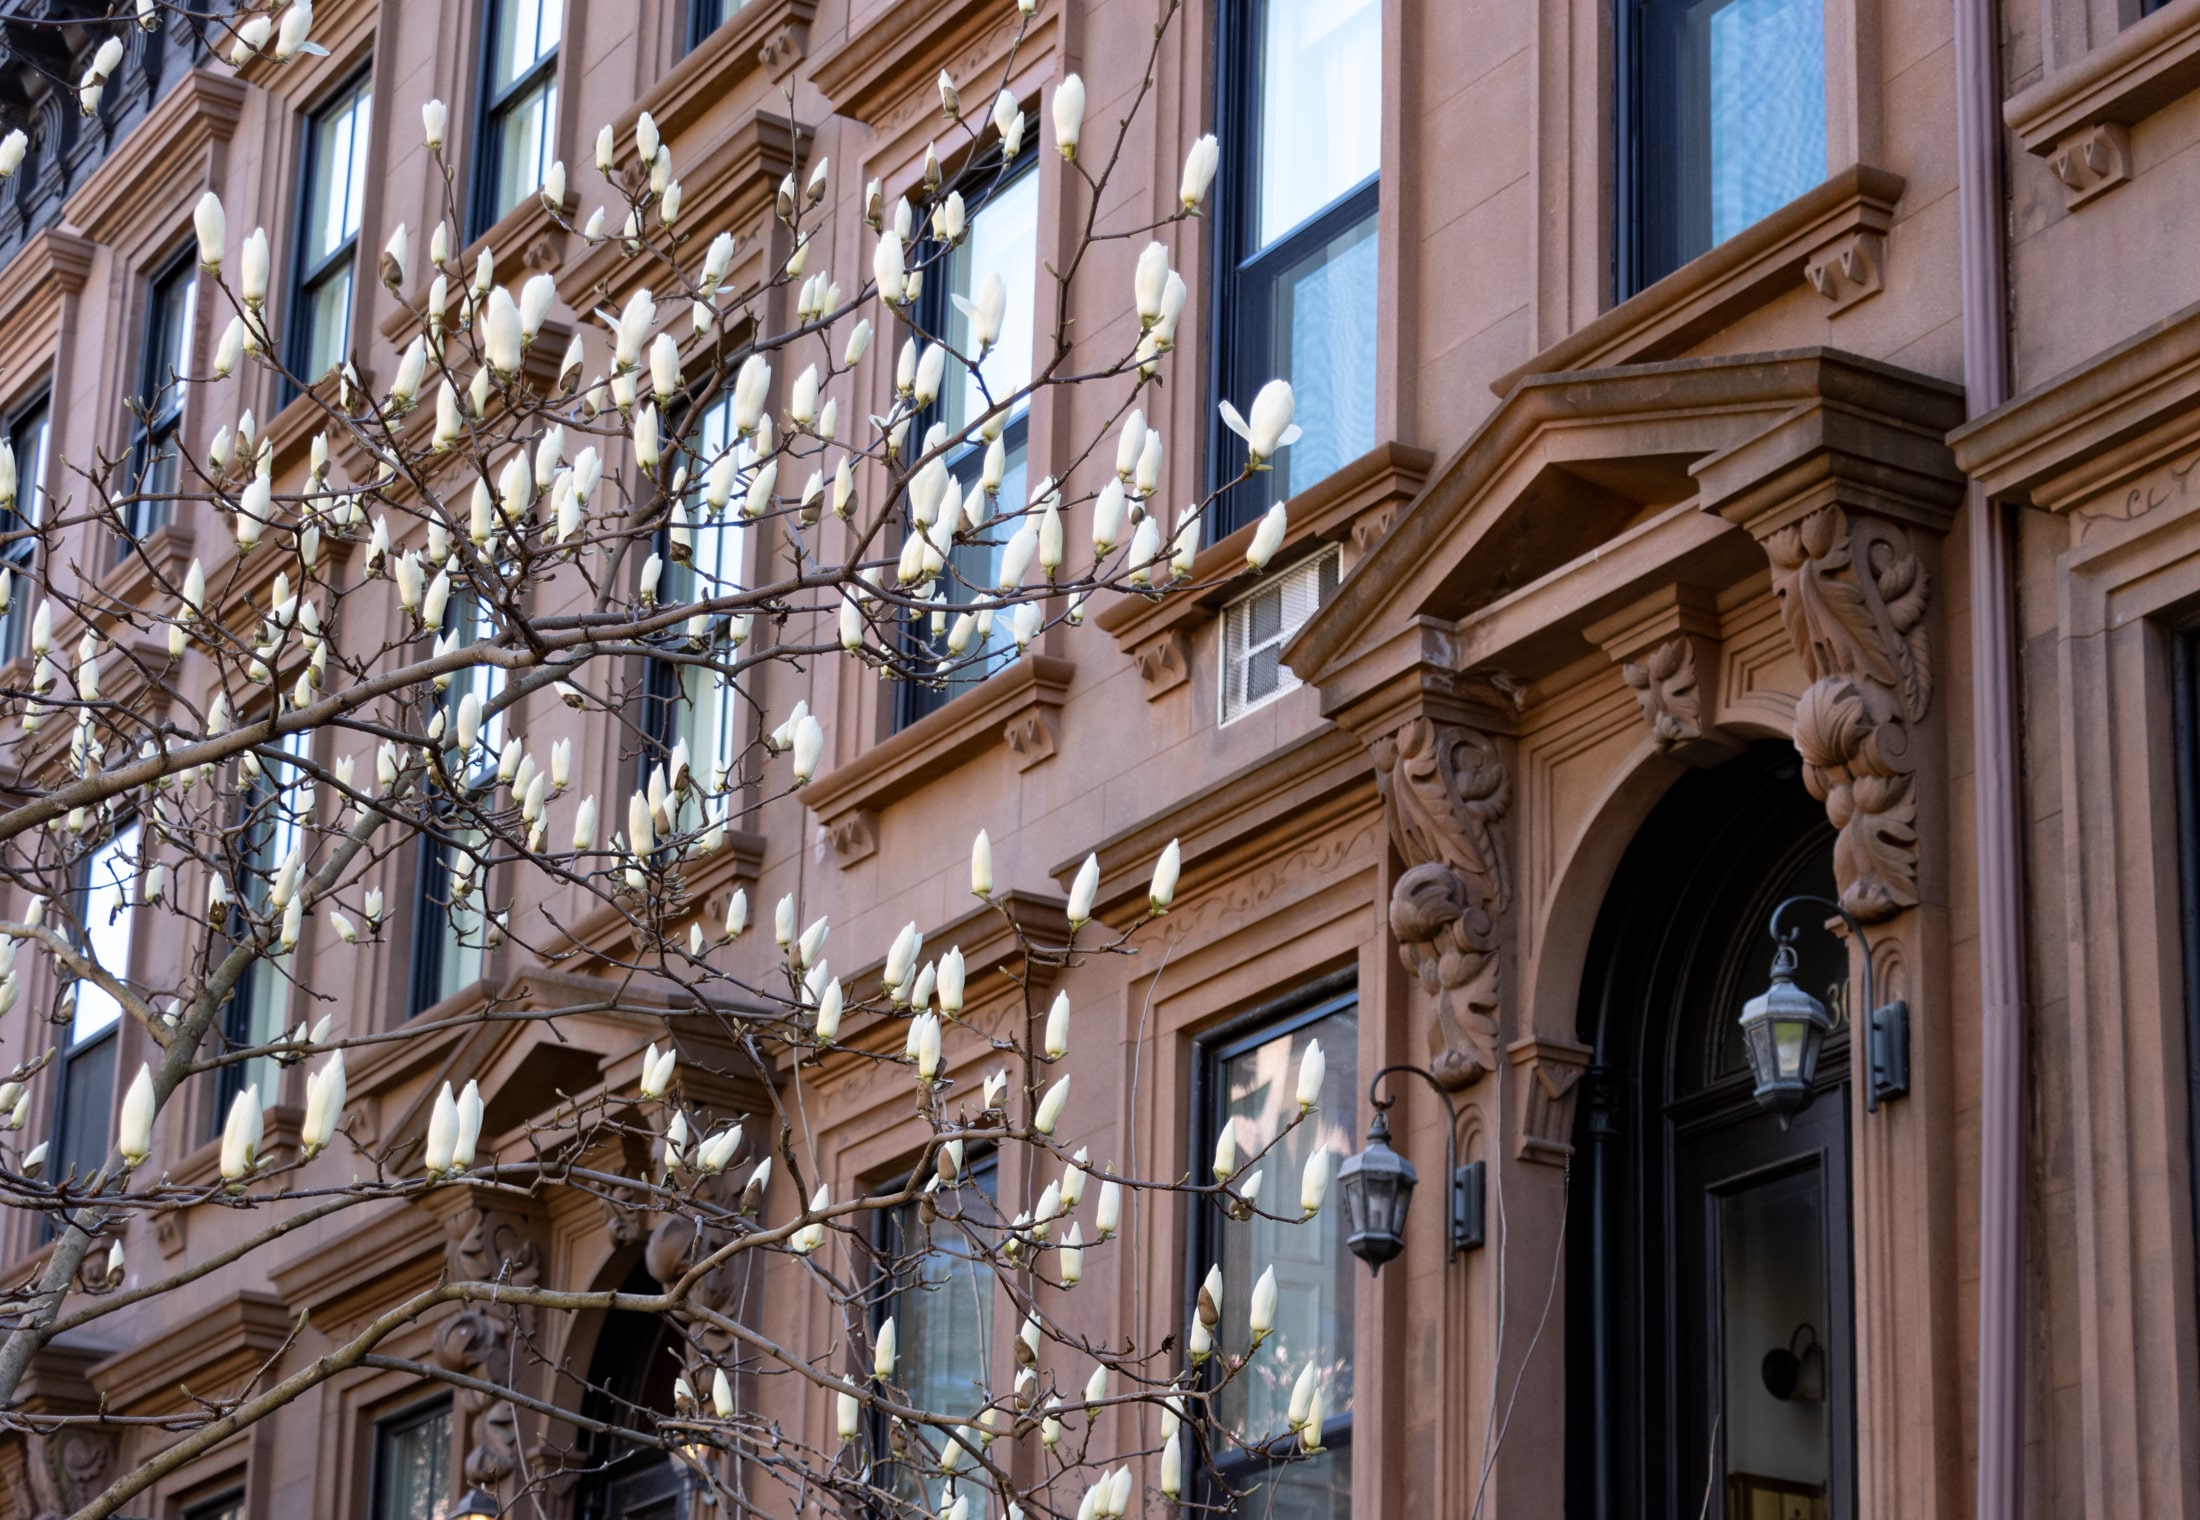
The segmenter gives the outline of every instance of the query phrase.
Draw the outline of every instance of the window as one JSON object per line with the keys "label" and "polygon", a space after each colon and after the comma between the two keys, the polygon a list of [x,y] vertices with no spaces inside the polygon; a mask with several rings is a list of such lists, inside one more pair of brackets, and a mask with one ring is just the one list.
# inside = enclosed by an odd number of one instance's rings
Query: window
{"label": "window", "polygon": [[[16,463],[17,493],[13,510],[0,515],[0,531],[22,533],[39,525],[43,516],[45,467],[50,435],[50,398],[42,395],[13,414],[5,433]],[[26,534],[0,545],[0,561],[12,572],[15,583],[9,609],[0,619],[0,663],[25,653],[35,603],[30,578],[36,567],[37,539]]]}
{"label": "window", "polygon": [[1258,587],[1224,607],[1219,724],[1227,724],[1299,687],[1301,681],[1281,660],[1282,649],[1312,615],[1335,595],[1341,575],[1341,550],[1333,546],[1282,571],[1266,575]]}
{"label": "window", "polygon": [[[301,730],[284,736],[281,748],[288,761],[265,765],[246,793],[243,820],[244,892],[258,910],[265,908],[275,873],[292,852],[305,846],[312,786],[300,765],[310,750],[310,734]],[[270,1045],[286,1031],[291,992],[290,953],[255,960],[238,982],[224,1016],[224,1037],[233,1049]],[[217,1103],[209,1116],[210,1132],[219,1129],[231,1102],[248,1081],[258,1089],[262,1107],[272,1107],[280,1098],[281,1066],[270,1056],[221,1068]]]}
{"label": "window", "polygon": [[562,27],[562,0],[488,0],[482,126],[476,164],[472,235],[478,236],[540,187],[556,152],[555,135],[558,101],[556,66]]}
{"label": "window", "polygon": [[381,1421],[375,1430],[371,1515],[374,1520],[446,1520],[452,1505],[450,1477],[451,1407],[447,1400]]}
{"label": "window", "polygon": [[[944,423],[951,438],[983,417],[993,404],[1025,389],[1032,381],[1038,258],[1038,176],[1033,167],[1037,149],[1026,149],[1026,160],[1003,175],[997,159],[984,163],[962,191],[971,206],[964,236],[927,274],[918,323],[923,333],[941,336],[953,352],[976,357],[970,321],[951,297],[973,298],[993,275],[1000,276],[1007,298],[999,337],[976,369],[949,375],[926,425]],[[985,679],[1013,657],[1014,645],[1006,618],[983,609],[976,614],[978,633],[964,657],[982,649],[985,658],[955,671],[936,684],[908,682],[901,686],[898,722],[907,725]],[[979,541],[956,545],[938,588],[948,609],[997,596],[999,558],[1007,530],[989,528]],[[997,501],[1016,511],[1028,500],[1028,400],[1017,402],[1001,429],[1006,465]],[[974,437],[946,458],[954,495],[940,510],[957,510],[982,477],[986,443]],[[947,638],[955,612],[933,614],[924,629],[920,646],[938,660],[950,657]]]}
{"label": "window", "polygon": [[[81,1182],[103,1167],[114,1139],[113,1110],[121,1004],[112,994],[88,981],[79,981],[61,1065],[56,1177],[74,1172]],[[139,829],[133,822],[92,851],[84,870],[81,901],[84,947],[93,963],[117,978],[126,977],[130,969],[134,908],[137,896]]]}
{"label": "window", "polygon": [[243,1490],[233,1490],[193,1505],[184,1512],[184,1520],[245,1520],[245,1496]]}
{"label": "window", "polygon": [[[178,450],[195,318],[196,277],[193,252],[186,250],[175,258],[151,281],[136,400],[142,409],[134,441],[134,473],[140,498],[127,508],[124,522],[130,539],[141,540],[170,520],[181,467]],[[118,553],[127,552],[127,543],[118,546]]]}
{"label": "window", "polygon": [[688,0],[688,34],[687,45],[690,50],[701,45],[711,34],[745,4],[748,0]]}
{"label": "window", "polygon": [[1823,181],[1827,168],[1823,0],[1643,0],[1617,8],[1625,68],[1618,107],[1621,193],[1617,285],[1622,297],[1644,288]]}
{"label": "window", "polygon": [[[905,1204],[879,1215],[874,1240],[882,1269],[891,1274],[872,1329],[890,1314],[895,1320],[899,1355],[894,1379],[912,1407],[933,1411],[976,1413],[991,1393],[994,1272],[975,1258],[966,1228],[997,1225],[997,1158],[990,1152],[968,1159],[966,1188],[934,1195],[938,1217],[926,1226],[919,1204]],[[917,1505],[927,1504],[921,1480],[905,1468],[881,1478],[881,1485]],[[875,1450],[886,1451],[885,1429],[874,1431]]]}
{"label": "window", "polygon": [[[1220,1267],[1227,1310],[1222,1317],[1216,1350],[1224,1357],[1242,1357],[1251,1349],[1243,1311],[1259,1274],[1273,1264],[1279,1289],[1272,1345],[1253,1366],[1266,1372],[1234,1380],[1219,1393],[1214,1411],[1223,1432],[1254,1442],[1286,1436],[1291,1391],[1303,1367],[1313,1365],[1323,1404],[1322,1454],[1307,1461],[1273,1465],[1242,1450],[1232,1439],[1214,1445],[1216,1476],[1236,1492],[1262,1487],[1249,1503],[1250,1512],[1313,1520],[1344,1520],[1350,1513],[1354,1294],[1358,1267],[1346,1248],[1345,1213],[1333,1196],[1317,1220],[1304,1225],[1258,1217],[1236,1223],[1202,1200],[1196,1234],[1207,1262]],[[1225,1124],[1234,1126],[1240,1158],[1259,1156],[1295,1115],[1298,1068],[1309,1043],[1318,1039],[1327,1060],[1319,1109],[1252,1165],[1266,1173],[1263,1197],[1291,1199],[1307,1157],[1320,1146],[1339,1160],[1356,1149],[1355,1123],[1361,1092],[1357,1063],[1356,994],[1347,990],[1328,993],[1208,1046],[1204,1053],[1202,1118],[1195,1157],[1204,1162]]]}
{"label": "window", "polygon": [[[1216,196],[1218,279],[1216,384],[1242,410],[1272,377],[1291,381],[1303,436],[1265,472],[1227,495],[1215,517],[1215,534],[1223,536],[1373,447],[1376,369],[1377,201],[1381,119],[1381,0],[1225,0],[1218,42],[1220,137],[1238,148]],[[1217,427],[1210,437],[1210,474],[1217,487],[1236,477],[1245,459],[1237,439]]]}
{"label": "window", "polygon": [[312,384],[344,361],[348,353],[358,238],[368,166],[371,108],[369,76],[360,75],[308,119],[306,132],[304,185],[295,269],[296,294],[292,303],[291,370],[303,383]]}
{"label": "window", "polygon": [[[490,841],[483,831],[464,825],[456,798],[437,798],[437,826],[423,831],[416,911],[411,1010],[414,1014],[474,984],[484,973],[486,944],[484,857]],[[492,779],[502,741],[502,713],[486,716],[474,752],[465,758],[446,750],[445,761],[456,779],[473,789]],[[471,589],[452,595],[446,626],[466,645],[496,638],[494,618]],[[486,709],[503,690],[503,669],[480,664],[457,674],[443,696],[446,714],[453,716],[467,692],[477,693]],[[468,891],[454,898],[460,857],[469,860]]]}
{"label": "window", "polygon": [[[740,750],[736,694],[731,679],[707,665],[658,661],[652,668],[651,735],[659,751],[648,762],[664,759],[678,743],[685,742],[694,783],[679,821],[683,831],[697,826],[704,814],[703,792],[719,788]],[[666,561],[659,589],[668,605],[728,595],[745,584],[745,521],[731,503],[716,519],[710,517],[701,480],[710,463],[732,447],[745,474],[750,446],[733,435],[731,396],[719,396],[701,409],[687,443],[694,460],[689,472],[693,485],[686,505],[691,525],[691,558],[685,565],[672,559],[667,540],[658,545]],[[681,635],[683,649],[723,659],[732,656],[729,619],[716,617],[702,639]],[[723,795],[709,801],[710,817],[723,819],[727,809]]]}

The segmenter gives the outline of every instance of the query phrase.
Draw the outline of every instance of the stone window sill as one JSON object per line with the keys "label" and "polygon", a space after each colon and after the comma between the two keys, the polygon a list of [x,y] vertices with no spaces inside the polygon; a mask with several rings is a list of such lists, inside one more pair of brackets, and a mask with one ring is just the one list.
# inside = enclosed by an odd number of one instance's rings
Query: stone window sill
{"label": "stone window sill", "polygon": [[[1124,595],[1099,612],[1094,619],[1138,665],[1150,701],[1175,689],[1189,680],[1190,638],[1196,629],[1217,617],[1222,606],[1252,582],[1243,561],[1257,525],[1249,523],[1201,551],[1195,558],[1189,587],[1155,596]],[[1350,539],[1363,554],[1419,492],[1435,463],[1432,452],[1386,441],[1288,500],[1290,532],[1270,567],[1280,568],[1328,543]]]}
{"label": "stone window sill", "polygon": [[2167,7],[2137,21],[2081,61],[2025,89],[2004,103],[2004,120],[2028,152],[2045,159],[2065,190],[2066,203],[2073,209],[2131,178],[2128,129],[2200,87],[2200,6],[2181,4]]}
{"label": "stone window sill", "polygon": [[1528,376],[1657,361],[1681,356],[1708,337],[1804,285],[1817,290],[1834,316],[1883,288],[1885,240],[1906,181],[1891,171],[1855,164],[1618,305],[1492,383],[1492,390],[1503,398]]}
{"label": "stone window sill", "polygon": [[840,864],[846,866],[868,857],[877,849],[877,816],[882,810],[1004,743],[1015,755],[1019,771],[1052,757],[1059,739],[1059,710],[1065,704],[1075,667],[1070,661],[1042,655],[1028,655],[873,747],[861,757],[813,781],[801,794],[826,830]]}

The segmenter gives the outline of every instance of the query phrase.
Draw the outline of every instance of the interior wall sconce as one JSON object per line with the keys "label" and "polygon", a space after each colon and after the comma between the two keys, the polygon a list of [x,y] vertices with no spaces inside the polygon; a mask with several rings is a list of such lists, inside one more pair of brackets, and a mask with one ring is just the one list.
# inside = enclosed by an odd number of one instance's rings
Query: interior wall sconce
{"label": "interior wall sconce", "polygon": [[1769,931],[1776,944],[1771,987],[1745,1005],[1740,1020],[1759,1104],[1777,1116],[1783,1129],[1811,1101],[1820,1049],[1835,1020],[1825,1004],[1793,981],[1796,959],[1794,945],[1799,929],[1781,929],[1782,915],[1796,905],[1818,906],[1840,917],[1863,948],[1864,1005],[1869,1009],[1865,1038],[1866,1110],[1875,1113],[1881,1101],[1906,1096],[1909,1086],[1909,1012],[1906,1001],[1876,1002],[1872,950],[1859,922],[1835,901],[1803,894],[1780,902],[1771,913]]}
{"label": "interior wall sconce", "polygon": [[1364,1149],[1343,1161],[1338,1171],[1349,1225],[1348,1250],[1369,1264],[1373,1275],[1403,1250],[1403,1234],[1417,1174],[1412,1164],[1389,1145],[1388,1111],[1394,1101],[1377,1095],[1384,1077],[1404,1071],[1428,1081],[1447,1111],[1448,1239],[1447,1261],[1484,1244],[1485,1162],[1458,1163],[1456,1152],[1456,1111],[1451,1095],[1426,1068],[1400,1063],[1379,1070],[1369,1082],[1369,1099],[1374,1112]]}
{"label": "interior wall sconce", "polygon": [[1774,1399],[1784,1402],[1818,1402],[1825,1397],[1825,1354],[1814,1327],[1807,1322],[1798,1326],[1785,1347],[1776,1347],[1763,1356],[1760,1372],[1763,1384]]}

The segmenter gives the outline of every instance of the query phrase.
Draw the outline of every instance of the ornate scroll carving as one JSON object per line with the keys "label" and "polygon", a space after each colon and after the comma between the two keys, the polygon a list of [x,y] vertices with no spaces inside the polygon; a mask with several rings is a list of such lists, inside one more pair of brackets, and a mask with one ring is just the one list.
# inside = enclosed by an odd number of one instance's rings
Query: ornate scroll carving
{"label": "ornate scroll carving", "polygon": [[1925,567],[1901,527],[1877,518],[1852,518],[1830,505],[1769,536],[1766,546],[1783,623],[1813,682],[1797,704],[1794,735],[1810,791],[1823,802],[1836,829],[1835,868],[1843,905],[1862,922],[1882,921],[1917,903],[1917,842],[1911,726],[1925,718],[1932,691],[1925,617],[1928,591]]}
{"label": "ornate scroll carving", "polygon": [[31,1520],[57,1520],[89,1504],[113,1481],[117,1471],[117,1433],[67,1426],[48,1435],[29,1431],[22,1436],[25,1447],[23,1469],[14,1499],[17,1513]]}
{"label": "ornate scroll carving", "polygon": [[1694,644],[1686,637],[1674,637],[1655,647],[1642,663],[1624,662],[1621,675],[1633,690],[1660,750],[1669,750],[1679,744],[1704,737]]}
{"label": "ornate scroll carving", "polygon": [[1499,989],[1498,922],[1509,903],[1509,884],[1498,827],[1510,803],[1510,781],[1494,739],[1478,731],[1418,716],[1372,746],[1376,776],[1393,842],[1410,867],[1393,887],[1388,916],[1404,964],[1434,1001],[1434,1019],[1429,1031],[1432,1073],[1453,1091],[1468,1087],[1495,1067]]}
{"label": "ornate scroll carving", "polygon": [[[515,1214],[477,1204],[452,1214],[446,1221],[446,1267],[452,1279],[530,1288],[541,1282],[541,1251],[529,1221]],[[534,1337],[536,1315],[530,1306],[473,1303],[436,1326],[433,1355],[444,1366],[509,1388],[519,1367],[518,1342]],[[460,1418],[456,1441],[465,1452],[463,1468],[468,1485],[491,1488],[519,1470],[520,1441],[517,1410],[509,1401],[463,1389],[456,1396]]]}

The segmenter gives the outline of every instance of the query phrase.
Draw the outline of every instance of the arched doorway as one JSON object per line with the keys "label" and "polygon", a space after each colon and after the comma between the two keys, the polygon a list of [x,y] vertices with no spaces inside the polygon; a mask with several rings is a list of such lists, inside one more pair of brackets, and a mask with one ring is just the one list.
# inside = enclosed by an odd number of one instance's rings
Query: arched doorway
{"label": "arched doorway", "polygon": [[1766,987],[1772,950],[1765,921],[1777,901],[1800,892],[1833,897],[1832,833],[1821,805],[1806,793],[1792,746],[1768,741],[1717,767],[1688,774],[1659,802],[1622,859],[1599,915],[1583,980],[1578,1036],[1596,1052],[1577,1114],[1575,1175],[1568,1220],[1568,1520],[1850,1520],[1854,1513],[1846,951],[1833,935],[1804,933],[1797,980],[1836,1011],[1811,1101],[1787,1129],[1755,1103],[1737,1023],[1744,1002]]}
{"label": "arched doorway", "polygon": [[[636,1431],[652,1429],[654,1416],[674,1413],[674,1383],[681,1369],[672,1332],[662,1317],[614,1308],[605,1312],[589,1365],[581,1412],[592,1420]],[[636,1445],[610,1434],[592,1433],[586,1440],[588,1475],[580,1486],[575,1520],[691,1520],[688,1489],[681,1467],[663,1449]],[[660,1290],[645,1265],[638,1260],[620,1287],[623,1292],[647,1295]]]}

